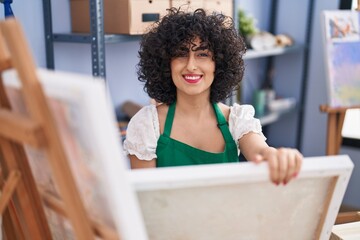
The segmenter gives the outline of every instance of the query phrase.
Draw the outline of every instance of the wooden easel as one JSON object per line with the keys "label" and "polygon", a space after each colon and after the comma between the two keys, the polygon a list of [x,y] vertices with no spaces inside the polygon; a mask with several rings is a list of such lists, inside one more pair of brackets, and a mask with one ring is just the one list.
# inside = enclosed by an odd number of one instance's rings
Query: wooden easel
{"label": "wooden easel", "polygon": [[344,121],[345,115],[347,108],[332,108],[326,105],[321,105],[320,107],[320,111],[328,114],[327,123],[327,135],[326,154],[329,155],[336,155],[340,152],[339,151],[342,141],[342,137],[341,132]]}
{"label": "wooden easel", "polygon": [[[6,239],[42,239],[47,240],[52,238],[43,207],[43,202],[53,210],[67,218],[71,224],[76,238],[84,240],[94,239],[96,235],[105,239],[118,239],[116,232],[108,229],[104,226],[100,226],[89,219],[74,180],[54,121],[41,86],[37,78],[35,66],[20,25],[15,19],[8,19],[0,23],[0,73],[11,68],[15,68],[21,81],[23,94],[29,115],[25,116],[17,114],[11,111],[11,107],[6,95],[2,78],[0,74],[0,159],[3,183],[0,201],[0,212],[3,216],[3,227]],[[24,148],[24,144],[44,151],[47,155],[54,179],[59,189],[60,199],[38,189],[34,180]]]}
{"label": "wooden easel", "polygon": [[[327,105],[321,105],[320,107],[320,111],[328,114],[327,127],[327,141],[326,154],[329,155],[335,155],[339,153],[340,148],[342,141],[342,136],[341,134],[346,112],[349,108],[350,109],[360,108],[360,106],[346,107],[331,107]],[[357,0],[358,4],[357,11],[360,11],[360,0]]]}
{"label": "wooden easel", "polygon": [[346,107],[341,107],[333,108],[335,107],[330,107],[327,105],[321,105],[320,107],[320,111],[328,114],[327,118],[328,116],[327,123],[327,133],[326,154],[329,155],[337,155],[339,152],[342,142],[342,136],[341,134],[346,112],[349,109],[355,109],[360,108],[360,106]]}
{"label": "wooden easel", "polygon": [[[327,105],[321,105],[320,107],[320,111],[328,114],[327,127],[327,141],[326,154],[329,155],[335,155],[339,153],[340,148],[342,141],[342,136],[341,134],[344,121],[346,112],[349,109],[356,108],[360,108],[360,106],[348,107],[338,107],[334,108]],[[360,12],[360,0],[358,0],[358,6],[356,10]]]}

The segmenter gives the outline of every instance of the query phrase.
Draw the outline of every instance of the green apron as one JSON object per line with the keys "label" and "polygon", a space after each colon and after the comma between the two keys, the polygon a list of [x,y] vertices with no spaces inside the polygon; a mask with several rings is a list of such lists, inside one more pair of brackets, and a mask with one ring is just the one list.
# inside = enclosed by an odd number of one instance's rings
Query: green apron
{"label": "green apron", "polygon": [[216,116],[218,124],[225,141],[225,148],[224,152],[218,153],[213,153],[201,150],[171,138],[170,135],[175,113],[176,103],[172,103],[169,107],[165,123],[164,132],[158,139],[156,151],[157,158],[156,163],[157,167],[162,167],[179,166],[188,165],[207,164],[222,163],[235,162],[239,161],[238,156],[237,146],[230,133],[227,122],[218,106],[214,102],[213,106]]}

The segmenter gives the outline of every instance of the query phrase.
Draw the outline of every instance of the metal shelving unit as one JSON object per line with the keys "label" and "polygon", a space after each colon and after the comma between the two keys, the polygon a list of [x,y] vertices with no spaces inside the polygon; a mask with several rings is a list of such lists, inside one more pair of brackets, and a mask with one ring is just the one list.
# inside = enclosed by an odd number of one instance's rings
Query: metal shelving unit
{"label": "metal shelving unit", "polygon": [[[84,43],[91,44],[91,52],[92,68],[92,72],[94,76],[99,76],[105,78],[106,74],[105,61],[105,38],[103,22],[103,0],[90,0],[90,34],[87,35],[83,34],[54,34],[52,27],[52,17],[51,0],[43,0],[44,27],[45,31],[46,53],[47,68],[51,69],[55,69],[54,62],[54,42],[65,42]],[[108,38],[112,39],[111,37]]]}
{"label": "metal shelving unit", "polygon": [[[275,58],[284,55],[292,53],[304,53],[304,59],[302,63],[302,71],[299,101],[296,106],[291,108],[286,111],[276,112],[268,112],[259,118],[263,126],[266,126],[279,120],[284,115],[295,112],[298,113],[299,120],[297,125],[296,134],[296,145],[295,147],[301,150],[302,135],[301,133],[303,128],[304,118],[304,110],[308,75],[309,45],[306,44],[311,42],[311,31],[313,19],[314,6],[315,2],[314,0],[309,0],[306,19],[304,18],[306,22],[305,39],[305,45],[294,44],[293,46],[282,48],[277,48],[261,51],[248,50],[244,57],[245,61],[248,60],[260,58],[267,58],[267,64],[265,72],[269,72],[274,66]],[[272,0],[270,12],[269,27],[268,31],[272,33],[276,32],[276,27],[279,5],[279,0]],[[237,24],[237,13],[238,5],[234,2],[234,16]],[[239,0],[238,3],[246,0]]]}

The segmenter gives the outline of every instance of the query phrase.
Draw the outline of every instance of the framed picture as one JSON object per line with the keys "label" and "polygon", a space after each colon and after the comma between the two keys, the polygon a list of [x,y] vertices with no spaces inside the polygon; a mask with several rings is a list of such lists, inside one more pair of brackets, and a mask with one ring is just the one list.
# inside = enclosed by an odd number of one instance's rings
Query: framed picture
{"label": "framed picture", "polygon": [[134,170],[131,174],[131,179],[138,196],[149,238],[154,240],[171,239],[204,239],[208,240],[217,239],[275,239],[279,240],[284,239],[329,239],[344,194],[354,165],[347,156],[322,157],[305,158],[302,169],[298,177],[285,186],[281,185],[277,186],[269,181],[267,162],[257,165],[250,163],[237,163],[163,168]]}
{"label": "framed picture", "polygon": [[323,25],[322,31],[323,35],[326,73],[328,89],[328,104],[332,107],[347,107],[360,106],[360,22],[360,14],[358,11],[344,10],[338,10],[334,11],[324,11],[322,19]]}
{"label": "framed picture", "polygon": [[[136,197],[128,178],[128,164],[121,147],[121,137],[116,125],[116,121],[109,98],[106,92],[105,81],[99,78],[69,73],[39,69],[37,73],[59,132],[60,137],[83,203],[93,223],[105,227],[108,234],[109,239],[147,239],[143,222]],[[28,147],[24,147],[38,188],[62,199],[59,192],[46,156],[43,151]],[[27,111],[21,91],[20,81],[15,70],[8,70],[3,75],[6,92],[13,110],[19,114],[26,115]],[[74,239],[74,234],[68,221],[52,209],[44,205],[46,216],[54,239]]]}

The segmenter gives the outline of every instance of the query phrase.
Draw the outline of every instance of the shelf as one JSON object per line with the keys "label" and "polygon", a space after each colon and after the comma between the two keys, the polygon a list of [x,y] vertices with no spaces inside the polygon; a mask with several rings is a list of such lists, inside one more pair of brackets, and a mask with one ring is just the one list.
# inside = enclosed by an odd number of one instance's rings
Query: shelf
{"label": "shelf", "polygon": [[289,113],[296,110],[296,105],[292,106],[291,106],[288,108],[277,111],[268,112],[261,116],[254,116],[259,119],[262,126],[265,126],[275,122],[283,115]]}
{"label": "shelf", "polygon": [[251,49],[247,51],[244,57],[244,59],[253,59],[263,57],[273,56],[280,55],[288,53],[300,51],[304,49],[304,47],[303,45],[295,44],[294,45],[287,47],[278,47],[266,50],[260,51],[255,50],[251,50]]}
{"label": "shelf", "polygon": [[[93,37],[89,34],[72,33],[74,34],[53,34],[53,41],[56,42],[62,42],[81,43],[91,43]],[[104,42],[107,43],[116,43],[134,41],[140,40],[141,36],[142,35],[129,35],[111,34],[107,34],[105,35],[104,36]]]}
{"label": "shelf", "polygon": [[[267,50],[259,51],[249,49],[246,53],[243,59],[253,59],[263,57],[273,56],[280,55],[288,53],[300,51],[304,49],[303,45],[296,44],[289,47],[279,47]],[[91,43],[92,36],[89,34],[74,33],[64,34],[53,34],[53,42],[61,42],[82,43]],[[137,41],[141,39],[141,35],[106,34],[104,38],[105,43],[116,43],[133,41]]]}

